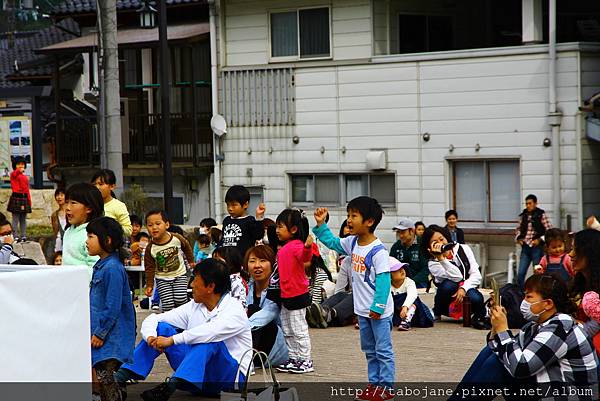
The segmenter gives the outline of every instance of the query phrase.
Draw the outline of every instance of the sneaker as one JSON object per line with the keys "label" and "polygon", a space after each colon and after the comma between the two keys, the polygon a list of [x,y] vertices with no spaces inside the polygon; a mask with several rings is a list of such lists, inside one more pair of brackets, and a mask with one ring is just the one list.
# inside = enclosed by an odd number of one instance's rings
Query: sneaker
{"label": "sneaker", "polygon": [[438,322],[442,321],[442,316],[440,315],[435,315],[434,318],[434,322]]}
{"label": "sneaker", "polygon": [[151,306],[151,311],[154,313],[159,313],[160,311],[160,306],[156,304],[155,304]]}
{"label": "sneaker", "polygon": [[323,328],[327,328],[328,326],[326,318],[326,313],[320,304],[314,304],[310,305],[315,307],[314,308],[314,315],[318,324],[318,326],[316,327]]}
{"label": "sneaker", "polygon": [[291,366],[288,371],[289,373],[300,374],[312,372],[314,372],[314,369],[312,360],[298,360],[295,365]]}
{"label": "sneaker", "polygon": [[309,327],[313,328],[317,328],[319,327],[318,320],[317,321],[316,315],[318,312],[315,307],[317,305],[313,303],[306,310],[306,320]]}
{"label": "sneaker", "polygon": [[296,365],[297,361],[293,359],[289,359],[289,360],[281,364],[276,367],[276,370],[280,372],[289,372],[290,368]]}
{"label": "sneaker", "polygon": [[488,319],[484,317],[473,317],[471,322],[471,326],[476,329],[481,330],[489,330],[491,329],[491,325]]}
{"label": "sneaker", "polygon": [[409,331],[411,327],[409,322],[405,321],[407,320],[402,320],[399,325],[398,327],[398,331]]}
{"label": "sneaker", "polygon": [[173,389],[167,378],[166,381],[151,389],[145,391],[140,394],[141,398],[145,401],[167,401],[173,393]]}
{"label": "sneaker", "polygon": [[357,395],[355,398],[355,401],[373,401],[374,394],[374,390],[377,388],[371,384],[368,384],[362,391],[361,395]]}
{"label": "sneaker", "polygon": [[329,325],[334,318],[335,318],[337,314],[336,310],[330,307],[323,305],[321,305],[321,306],[326,323]]}
{"label": "sneaker", "polygon": [[375,387],[375,389],[371,398],[370,401],[388,401],[394,399],[395,397],[394,393],[384,387]]}

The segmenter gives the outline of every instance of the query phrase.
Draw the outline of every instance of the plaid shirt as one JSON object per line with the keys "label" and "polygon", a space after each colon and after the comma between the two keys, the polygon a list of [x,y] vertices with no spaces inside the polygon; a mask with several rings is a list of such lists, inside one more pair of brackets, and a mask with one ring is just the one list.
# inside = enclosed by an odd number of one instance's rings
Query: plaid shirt
{"label": "plaid shirt", "polygon": [[[571,385],[576,385],[578,389],[591,388],[597,396],[598,369],[598,362],[595,351],[582,326],[577,324],[568,314],[558,314],[542,324],[530,323],[524,326],[519,334],[515,336],[508,330],[495,335],[488,345],[498,356],[501,362],[514,378],[532,378],[537,383],[562,383],[566,386]],[[543,400],[560,400],[566,398],[549,394]],[[591,397],[577,397],[572,399],[580,400],[587,399],[595,399]]]}
{"label": "plaid shirt", "polygon": [[[528,213],[528,222],[526,235],[523,239],[524,243],[528,245],[528,246],[532,246],[532,243],[536,234],[536,232],[533,227],[532,220],[532,215]],[[553,228],[551,223],[544,212],[541,217],[541,221],[546,231]],[[520,220],[519,224],[516,229],[516,240],[521,235],[520,230]]]}

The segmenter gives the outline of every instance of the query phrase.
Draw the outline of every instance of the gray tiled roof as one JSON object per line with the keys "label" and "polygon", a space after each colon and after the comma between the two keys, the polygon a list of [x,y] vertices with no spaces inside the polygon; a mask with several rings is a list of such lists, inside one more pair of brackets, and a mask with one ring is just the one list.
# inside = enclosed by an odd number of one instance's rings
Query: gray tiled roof
{"label": "gray tiled roof", "polygon": [[[67,0],[54,7],[51,13],[54,15],[70,15],[96,12],[96,0]],[[145,1],[141,0],[117,0],[117,9],[120,10],[139,9]],[[190,3],[198,3],[205,4],[207,0],[167,0],[167,4],[170,5]],[[151,1],[151,5],[156,2]]]}
{"label": "gray tiled roof", "polygon": [[[8,47],[8,41],[5,34],[0,35],[0,88],[10,88],[27,86],[31,83],[27,81],[16,81],[6,80],[7,76],[16,76],[27,77],[45,75],[51,75],[54,67],[52,58],[44,55],[40,55],[33,52],[37,49],[74,38],[76,36],[53,26],[39,31],[19,32],[15,33],[14,46],[11,48]],[[74,33],[80,31],[77,25],[72,19],[65,19],[57,24]]]}

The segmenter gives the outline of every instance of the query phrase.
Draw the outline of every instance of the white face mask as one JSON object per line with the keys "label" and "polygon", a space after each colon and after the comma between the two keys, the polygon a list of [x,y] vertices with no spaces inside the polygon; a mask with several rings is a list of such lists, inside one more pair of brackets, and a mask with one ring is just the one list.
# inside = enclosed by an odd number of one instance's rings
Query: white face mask
{"label": "white face mask", "polygon": [[199,229],[199,233],[202,234],[207,234],[208,232],[206,228],[204,227],[200,227]]}
{"label": "white face mask", "polygon": [[265,234],[262,240],[263,244],[265,245],[269,245],[269,240],[267,234]]}
{"label": "white face mask", "polygon": [[531,306],[541,302],[543,302],[543,300],[532,303],[529,302],[525,300],[523,300],[520,307],[520,310],[524,318],[528,321],[532,322],[536,322],[538,321],[540,316],[546,311],[542,310],[540,313],[536,314],[531,311]]}

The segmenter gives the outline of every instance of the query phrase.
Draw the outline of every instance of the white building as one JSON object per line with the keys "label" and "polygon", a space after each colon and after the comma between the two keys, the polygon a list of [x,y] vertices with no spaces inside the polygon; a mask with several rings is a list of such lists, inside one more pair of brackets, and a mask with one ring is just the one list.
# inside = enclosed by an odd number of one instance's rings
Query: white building
{"label": "white building", "polygon": [[[538,0],[509,0],[500,2],[473,0],[224,0],[216,1],[219,75],[219,111],[230,125],[222,143],[221,200],[228,186],[240,183],[251,188],[254,202],[265,200],[271,218],[287,206],[300,206],[310,211],[316,206],[329,206],[335,230],[345,216],[345,202],[358,195],[372,195],[385,206],[385,216],[377,232],[389,246],[395,238],[391,227],[403,216],[441,225],[446,209],[457,209],[469,242],[480,242],[482,264],[488,273],[505,270],[509,253],[515,251],[514,229],[526,195],[534,192],[556,226],[580,230],[586,215],[600,212],[600,143],[586,138],[591,131],[591,113],[579,109],[600,87],[600,5],[584,1],[558,2],[557,47],[548,45],[549,2]],[[556,49],[556,63],[552,64],[552,48]],[[556,93],[556,111],[551,101]]]}

